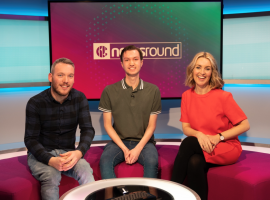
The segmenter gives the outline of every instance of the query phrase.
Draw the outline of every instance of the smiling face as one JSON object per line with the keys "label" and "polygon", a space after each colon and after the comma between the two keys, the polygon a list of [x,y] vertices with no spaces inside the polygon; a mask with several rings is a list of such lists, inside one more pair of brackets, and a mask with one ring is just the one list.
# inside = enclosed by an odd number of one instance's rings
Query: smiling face
{"label": "smiling face", "polygon": [[69,95],[70,90],[71,90],[74,83],[74,68],[72,65],[63,63],[59,63],[55,65],[55,67],[53,73],[50,73],[48,78],[51,83],[52,83],[51,87],[51,91],[53,98],[61,103],[65,100],[64,99]]}
{"label": "smiling face", "polygon": [[196,86],[194,87],[204,88],[208,87],[210,83],[210,80],[212,72],[211,62],[207,59],[203,57],[197,59],[195,66],[193,70],[193,78],[196,84]]}
{"label": "smiling face", "polygon": [[129,50],[125,52],[124,51],[123,58],[123,62],[122,60],[121,64],[127,76],[138,76],[141,68],[143,64],[143,60],[140,59],[140,55],[138,51],[136,50]]}

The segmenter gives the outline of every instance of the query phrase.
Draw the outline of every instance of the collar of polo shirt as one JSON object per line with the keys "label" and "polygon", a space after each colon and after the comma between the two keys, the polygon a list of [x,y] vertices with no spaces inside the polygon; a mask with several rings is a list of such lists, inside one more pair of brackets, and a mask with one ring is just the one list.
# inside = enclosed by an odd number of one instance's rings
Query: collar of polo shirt
{"label": "collar of polo shirt", "polygon": [[[123,89],[126,89],[132,87],[130,86],[125,82],[125,78],[124,77],[121,81],[121,82]],[[136,87],[136,89],[138,89],[142,90],[144,86],[143,80],[141,79],[140,78],[139,86]]]}

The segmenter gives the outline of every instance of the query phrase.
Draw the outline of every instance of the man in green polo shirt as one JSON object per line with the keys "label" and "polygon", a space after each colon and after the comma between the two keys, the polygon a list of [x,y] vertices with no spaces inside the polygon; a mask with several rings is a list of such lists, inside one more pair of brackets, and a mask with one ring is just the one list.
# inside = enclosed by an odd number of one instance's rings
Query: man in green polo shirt
{"label": "man in green polo shirt", "polygon": [[[161,98],[159,89],[156,85],[146,82],[139,78],[139,73],[143,64],[143,56],[141,50],[132,45],[124,48],[120,55],[121,63],[126,75],[122,80],[106,87],[103,92],[100,99],[99,110],[103,111],[104,127],[108,134],[112,140],[105,147],[100,160],[100,167],[102,179],[116,178],[114,171],[114,167],[118,164],[124,161],[128,164],[132,164],[138,162],[144,166],[144,177],[153,178],[157,178],[158,168],[158,154],[155,145],[153,133],[156,127],[157,116],[161,111]],[[112,117],[115,123],[112,126]]]}

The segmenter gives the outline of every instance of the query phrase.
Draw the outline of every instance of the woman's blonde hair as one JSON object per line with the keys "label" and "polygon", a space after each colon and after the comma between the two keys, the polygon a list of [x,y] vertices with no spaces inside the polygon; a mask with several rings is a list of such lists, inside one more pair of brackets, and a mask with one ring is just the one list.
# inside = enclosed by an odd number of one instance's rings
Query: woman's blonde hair
{"label": "woman's blonde hair", "polygon": [[194,87],[196,84],[193,77],[193,71],[195,67],[196,63],[199,58],[205,58],[209,60],[211,64],[212,72],[211,77],[209,83],[211,89],[220,88],[222,88],[224,84],[224,82],[221,78],[220,73],[218,72],[216,60],[215,59],[210,53],[206,52],[200,52],[196,54],[191,62],[187,67],[186,74],[185,85],[190,87]]}

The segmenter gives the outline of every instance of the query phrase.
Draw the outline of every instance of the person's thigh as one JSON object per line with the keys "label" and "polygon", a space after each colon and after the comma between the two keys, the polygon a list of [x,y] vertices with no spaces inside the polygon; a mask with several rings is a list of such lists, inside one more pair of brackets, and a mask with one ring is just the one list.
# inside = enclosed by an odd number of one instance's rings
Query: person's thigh
{"label": "person's thigh", "polygon": [[61,172],[54,168],[36,160],[36,159],[30,152],[28,155],[28,165],[30,169],[32,174],[41,184],[41,193],[42,199],[51,200],[58,199],[59,197],[59,189],[58,187],[60,183],[61,177]]}
{"label": "person's thigh", "polygon": [[61,172],[56,169],[55,168],[38,161],[30,152],[28,155],[28,165],[31,171],[33,176],[38,180],[41,181],[44,179],[48,179],[52,181],[55,181],[59,183],[61,179]]}
{"label": "person's thigh", "polygon": [[144,177],[155,178],[157,177],[158,169],[158,153],[156,148],[154,144],[150,142],[148,142],[144,147],[138,159],[138,162],[142,165],[144,166]]}
{"label": "person's thigh", "polygon": [[105,147],[100,159],[100,167],[102,179],[116,178],[114,171],[114,166],[124,161],[125,160],[124,155],[124,154],[121,148],[120,148],[112,141],[110,141]]}
{"label": "person's thigh", "polygon": [[80,185],[88,183],[95,181],[93,175],[93,171],[89,164],[85,159],[81,158],[74,166],[73,168],[65,172],[66,171],[61,172],[64,174],[75,179],[79,182]]}
{"label": "person's thigh", "polygon": [[235,163],[237,161],[241,154],[241,150],[233,143],[228,140],[228,141],[223,142],[219,142],[213,151],[213,152],[210,157],[207,153],[203,153],[205,154],[206,161],[210,163],[213,163],[221,165],[226,165]]}

